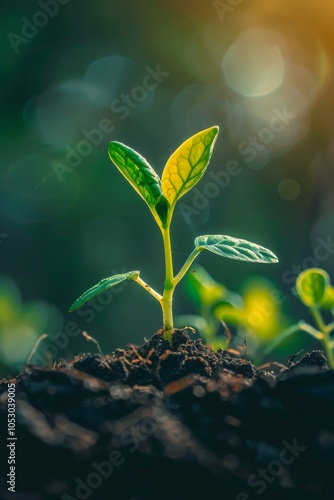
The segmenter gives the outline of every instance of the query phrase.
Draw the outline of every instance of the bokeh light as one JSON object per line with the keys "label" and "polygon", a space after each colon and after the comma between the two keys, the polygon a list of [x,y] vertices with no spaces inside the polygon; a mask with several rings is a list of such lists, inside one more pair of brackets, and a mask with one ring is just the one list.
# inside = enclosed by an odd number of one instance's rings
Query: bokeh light
{"label": "bokeh light", "polygon": [[113,100],[120,96],[126,86],[127,78],[130,74],[132,67],[132,63],[130,59],[118,56],[111,56],[98,59],[91,64],[87,70],[84,78],[87,94],[93,102],[100,106],[109,106]]}
{"label": "bokeh light", "polygon": [[282,198],[283,199],[287,201],[293,201],[297,199],[300,194],[301,191],[299,183],[296,180],[292,179],[284,179],[279,183],[278,188],[278,192],[279,194]]}
{"label": "bokeh light", "polygon": [[224,76],[228,85],[237,92],[246,97],[258,97],[268,95],[282,85],[285,74],[285,63],[280,49],[276,42],[278,35],[268,30],[261,29],[245,30],[229,48],[223,58],[222,65]]}
{"label": "bokeh light", "polygon": [[6,175],[7,186],[12,190],[12,194],[15,198],[15,202],[12,207],[11,212],[15,217],[30,222],[40,222],[54,219],[68,210],[75,202],[79,187],[80,179],[73,170],[66,182],[60,182],[53,169],[51,158],[45,155],[37,154],[27,154],[9,166]]}
{"label": "bokeh light", "polygon": [[41,95],[33,98],[28,102],[24,110],[24,117],[27,128],[31,131],[36,139],[43,144],[47,144],[57,149],[63,148],[76,139],[83,128],[88,127],[94,122],[95,104],[91,99],[89,95],[94,95],[98,90],[92,89],[88,92],[88,87],[82,81],[68,81],[48,90]]}

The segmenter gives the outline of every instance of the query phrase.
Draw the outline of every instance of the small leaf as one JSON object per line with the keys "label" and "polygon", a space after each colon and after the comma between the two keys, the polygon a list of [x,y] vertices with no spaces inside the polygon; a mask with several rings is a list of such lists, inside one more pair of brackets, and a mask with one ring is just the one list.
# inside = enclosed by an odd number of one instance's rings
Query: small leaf
{"label": "small leaf", "polygon": [[216,308],[214,312],[215,317],[220,320],[224,320],[227,324],[237,326],[241,325],[245,327],[249,326],[247,323],[246,311],[242,308],[235,307],[228,305],[221,305]]}
{"label": "small leaf", "polygon": [[72,312],[91,300],[91,299],[112,287],[117,285],[126,280],[135,279],[139,276],[140,272],[138,271],[132,271],[127,273],[116,275],[102,280],[91,288],[82,294],[70,307],[69,312]]}
{"label": "small leaf", "polygon": [[190,299],[195,303],[197,307],[204,308],[208,308],[212,309],[212,313],[214,313],[214,309],[218,306],[225,304],[229,304],[236,307],[242,306],[242,298],[237,294],[228,290],[225,286],[215,281],[203,267],[197,264],[195,273],[188,273],[185,284],[186,292]]}
{"label": "small leaf", "polygon": [[226,289],[220,284],[213,280],[213,279],[202,266],[196,265],[196,272],[192,273],[188,273],[185,284],[187,294],[198,307],[202,307],[211,306],[221,300],[225,293]]}
{"label": "small leaf", "polygon": [[205,236],[200,236],[195,239],[195,245],[198,249],[203,250],[205,249],[213,253],[215,253],[221,256],[237,260],[262,263],[274,263],[278,262],[277,257],[269,250],[254,243],[248,242],[248,241],[222,235],[203,235]]}
{"label": "small leaf", "polygon": [[[167,219],[168,203],[162,195],[161,180],[154,170],[142,156],[127,146],[118,142],[114,141],[109,144],[109,155],[112,161],[137,192],[145,201],[153,213],[158,215],[160,220],[164,223],[163,219]],[[164,204],[163,211],[160,207]],[[157,203],[160,206],[156,207]]]}
{"label": "small leaf", "polygon": [[321,269],[311,268],[305,270],[298,275],[296,282],[296,286],[297,292],[301,300],[306,306],[311,307],[315,307],[319,306],[324,296],[327,286],[331,283],[327,272]]}
{"label": "small leaf", "polygon": [[202,177],[209,163],[213,150],[214,145],[219,131],[219,127],[215,126],[197,133],[182,144],[171,156],[167,162],[162,175],[162,192],[171,205],[174,205],[178,199],[191,189]]}

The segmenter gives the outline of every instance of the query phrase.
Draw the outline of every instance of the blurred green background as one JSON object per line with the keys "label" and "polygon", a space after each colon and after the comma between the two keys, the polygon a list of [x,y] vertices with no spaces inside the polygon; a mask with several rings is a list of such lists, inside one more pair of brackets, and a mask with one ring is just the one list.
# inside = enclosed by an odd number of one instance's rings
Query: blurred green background
{"label": "blurred green background", "polygon": [[[96,338],[105,352],[144,340],[161,327],[161,308],[133,282],[81,313],[66,314],[68,307],[82,292],[106,276],[139,268],[144,279],[160,291],[163,283],[163,257],[159,231],[144,204],[107,158],[107,143],[118,139],[143,154],[160,174],[169,155],[185,138],[202,129],[218,123],[221,130],[209,170],[197,186],[180,201],[173,225],[173,246],[176,269],[180,267],[192,249],[195,235],[218,233],[249,239],[273,250],[281,260],[277,266],[264,266],[225,261],[208,253],[198,260],[214,278],[233,291],[247,295],[247,307],[260,308],[263,283],[281,297],[269,292],[269,299],[285,318],[281,322],[266,313],[269,335],[307,314],[291,292],[297,273],[304,268],[321,266],[334,276],[334,210],[333,74],[334,32],[332,26],[334,6],[332,1],[289,0],[169,1],[104,1],[52,0],[23,2],[2,5],[1,28],[1,59],[2,111],[0,120],[2,137],[0,246],[1,260],[0,298],[0,373],[17,373],[39,335],[46,332],[57,341],[39,345],[35,360],[40,365],[96,348],[79,334],[83,329]],[[300,336],[277,353],[283,360],[300,349],[317,346]],[[193,308],[181,285],[175,295],[175,314],[192,314]]]}

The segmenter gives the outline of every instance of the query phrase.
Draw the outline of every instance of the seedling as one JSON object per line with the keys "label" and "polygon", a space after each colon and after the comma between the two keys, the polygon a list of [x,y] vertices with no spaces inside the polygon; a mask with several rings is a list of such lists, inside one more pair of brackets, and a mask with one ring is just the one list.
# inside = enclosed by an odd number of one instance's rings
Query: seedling
{"label": "seedling", "polygon": [[205,172],[212,155],[219,128],[215,126],[199,132],[184,142],[169,158],[164,168],[161,179],[154,170],[144,158],[126,145],[114,141],[109,144],[109,156],[112,161],[148,206],[160,230],[163,242],[165,261],[165,276],[163,294],[158,293],[144,281],[140,277],[140,271],[132,271],[106,278],[88,290],[75,301],[68,311],[71,312],[79,308],[94,297],[112,287],[126,280],[134,280],[158,301],[162,309],[163,321],[163,335],[165,340],[171,341],[174,327],[172,304],[175,289],[201,251],[207,250],[223,257],[244,261],[262,263],[273,263],[278,262],[277,257],[269,250],[254,243],[224,235],[208,235],[198,236],[195,240],[195,247],[178,273],[174,274],[170,229],[175,206],[178,200],[197,184]]}
{"label": "seedling", "polygon": [[323,317],[322,311],[330,311],[334,317],[334,288],[332,287],[328,273],[321,269],[311,268],[301,272],[296,281],[296,294],[304,305],[308,307],[310,313],[314,320],[316,327],[315,328],[304,321],[300,321],[281,333],[268,347],[263,353],[263,356],[267,355],[274,349],[284,340],[288,338],[293,334],[301,331],[310,335],[319,341],[322,345],[328,360],[329,366],[334,370],[334,341],[331,334],[334,329],[334,321],[327,325],[326,324]]}

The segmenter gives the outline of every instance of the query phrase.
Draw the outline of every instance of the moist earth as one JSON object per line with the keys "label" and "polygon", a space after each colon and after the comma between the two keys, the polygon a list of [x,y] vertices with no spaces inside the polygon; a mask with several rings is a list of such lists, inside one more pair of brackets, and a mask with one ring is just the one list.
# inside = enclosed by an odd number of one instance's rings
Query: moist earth
{"label": "moist earth", "polygon": [[[271,365],[259,368],[227,351],[215,352],[199,340],[193,340],[185,330],[176,330],[171,345],[158,333],[142,345],[116,350],[112,356],[81,354],[68,364],[58,363],[51,369],[29,366],[13,380],[0,381],[0,424],[2,432],[0,498],[5,500],[86,499],[144,500],[202,498],[234,500],[274,499],[301,500],[315,499],[334,500],[334,371],[330,371],[322,351],[312,351],[297,361],[288,361],[286,366]],[[16,383],[16,494],[7,491],[7,391],[8,383]]]}

